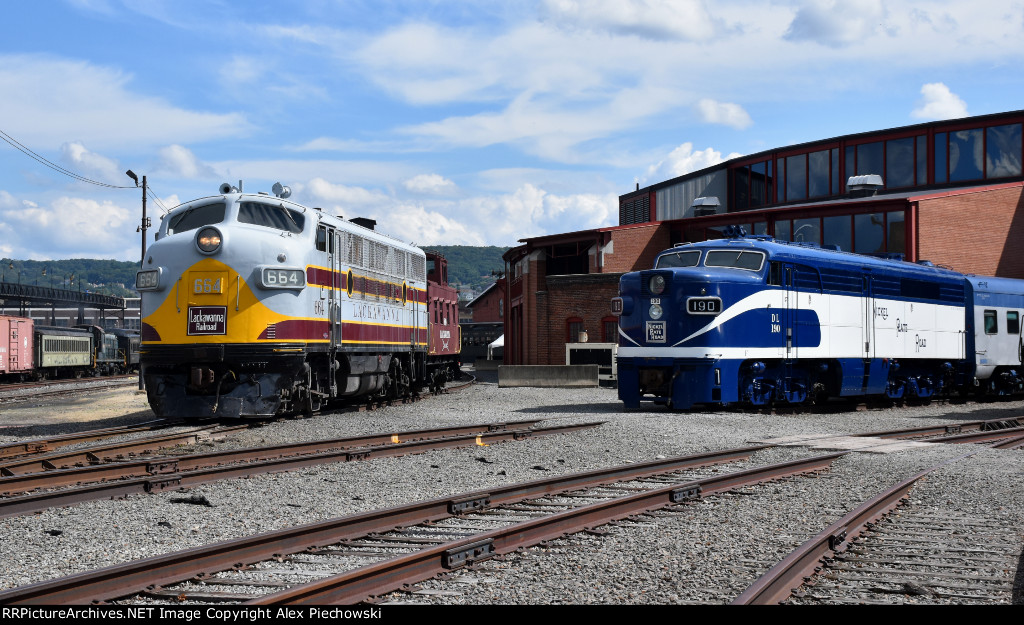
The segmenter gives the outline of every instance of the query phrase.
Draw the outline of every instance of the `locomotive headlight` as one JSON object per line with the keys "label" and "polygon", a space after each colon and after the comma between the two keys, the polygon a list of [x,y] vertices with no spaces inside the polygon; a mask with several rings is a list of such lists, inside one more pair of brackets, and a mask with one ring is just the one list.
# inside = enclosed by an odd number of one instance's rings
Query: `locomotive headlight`
{"label": "locomotive headlight", "polygon": [[197,247],[203,252],[209,254],[218,250],[222,242],[222,237],[220,232],[216,228],[208,227],[199,231],[196,238]]}
{"label": "locomotive headlight", "polygon": [[652,295],[660,295],[665,291],[666,283],[665,279],[663,275],[653,275],[649,280],[648,287]]}
{"label": "locomotive headlight", "polygon": [[649,314],[651,318],[655,320],[660,319],[663,313],[662,307],[658,304],[652,304],[649,309]]}

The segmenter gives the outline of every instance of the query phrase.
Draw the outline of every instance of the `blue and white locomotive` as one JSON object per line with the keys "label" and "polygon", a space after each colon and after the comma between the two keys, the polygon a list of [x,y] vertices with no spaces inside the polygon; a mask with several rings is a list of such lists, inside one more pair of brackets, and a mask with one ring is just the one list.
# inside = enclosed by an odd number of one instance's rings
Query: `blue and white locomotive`
{"label": "blue and white locomotive", "polygon": [[653,269],[625,274],[620,281],[620,294],[611,304],[619,319],[618,384],[620,398],[629,410],[646,400],[683,410],[699,404],[800,404],[835,397],[882,396],[913,399],[973,390],[1004,395],[1024,389],[1021,314],[1024,310],[1024,280],[968,276],[938,267],[772,240],[766,236],[745,236],[738,230],[725,239],[679,245],[658,255]]}

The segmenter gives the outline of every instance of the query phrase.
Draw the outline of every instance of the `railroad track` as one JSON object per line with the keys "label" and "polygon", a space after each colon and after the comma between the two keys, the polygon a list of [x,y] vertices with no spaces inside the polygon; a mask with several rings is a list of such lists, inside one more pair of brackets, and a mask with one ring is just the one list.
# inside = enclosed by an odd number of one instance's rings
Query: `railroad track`
{"label": "railroad track", "polygon": [[[87,385],[94,386],[98,383],[104,383],[108,386],[126,385],[137,380],[138,374],[123,374],[119,375],[46,380],[24,383],[14,383],[0,384],[0,399],[5,400],[32,398],[44,395],[74,392],[74,389],[62,388],[57,390],[47,391],[48,387],[58,386],[62,387]],[[29,390],[35,391],[30,395],[8,395],[9,392]]]}
{"label": "railroad track", "polygon": [[1019,549],[1024,535],[1020,527],[1006,527],[976,516],[968,516],[938,505],[923,506],[905,503],[913,487],[929,474],[978,453],[974,451],[925,470],[876,495],[797,548],[755,582],[732,603],[740,605],[786,603],[862,604],[927,603],[964,604],[1021,603],[1024,598],[1024,555]]}
{"label": "railroad track", "polygon": [[831,454],[733,472],[695,477],[691,472],[700,467],[747,460],[764,446],[632,464],[518,484],[365,513],[132,562],[0,593],[0,604],[46,603],[55,604],[121,601],[131,604],[172,600],[194,602],[248,602],[257,604],[350,603],[365,601],[433,577],[534,544],[629,517],[710,497],[747,485],[825,471],[841,454]]}
{"label": "railroad track", "polygon": [[[522,440],[537,436],[566,433],[599,426],[601,422],[568,425],[533,429],[539,419],[505,424],[484,424],[381,434],[176,456],[134,459],[77,467],[29,472],[0,477],[0,492],[9,496],[0,498],[0,519],[87,501],[180,489],[220,480],[302,468],[326,463],[345,462],[420,453],[433,449],[487,445],[503,441]],[[30,491],[42,491],[31,494],[17,495]]]}

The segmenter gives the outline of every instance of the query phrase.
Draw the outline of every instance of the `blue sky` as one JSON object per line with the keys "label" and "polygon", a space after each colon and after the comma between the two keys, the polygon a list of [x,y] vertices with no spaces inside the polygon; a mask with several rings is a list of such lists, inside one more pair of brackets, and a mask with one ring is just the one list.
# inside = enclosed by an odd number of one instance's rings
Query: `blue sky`
{"label": "blue sky", "polygon": [[[1024,4],[1021,0],[904,2],[873,0],[700,0],[352,1],[8,0],[0,51],[0,130],[61,167],[112,186],[132,185],[124,170],[145,174],[157,199],[149,204],[155,224],[163,208],[214,193],[221,182],[243,183],[246,191],[268,191],[277,180],[293,188],[293,200],[349,217],[370,216],[388,233],[416,244],[515,245],[520,238],[617,224],[617,195],[733,157],[810,140],[950,118],[1024,109]],[[140,191],[90,185],[64,176],[0,142],[0,256],[37,260],[82,257],[139,260]]]}

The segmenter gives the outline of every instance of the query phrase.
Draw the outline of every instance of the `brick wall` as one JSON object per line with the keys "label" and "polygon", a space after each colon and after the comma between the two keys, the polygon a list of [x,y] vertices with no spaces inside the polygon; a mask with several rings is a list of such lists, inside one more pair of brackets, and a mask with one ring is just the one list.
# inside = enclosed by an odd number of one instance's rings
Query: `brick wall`
{"label": "brick wall", "polygon": [[495,286],[474,300],[473,305],[471,309],[473,322],[498,322],[502,321],[503,310],[500,304],[505,298],[504,278],[496,282]]}
{"label": "brick wall", "polygon": [[605,254],[603,273],[622,273],[631,271],[651,268],[656,255],[671,246],[669,236],[669,228],[662,224],[648,224],[637,227],[617,229],[611,231],[613,250],[611,254]]}
{"label": "brick wall", "polygon": [[544,340],[538,347],[537,359],[527,364],[565,364],[565,347],[567,340],[567,320],[571,318],[583,319],[583,329],[588,332],[590,342],[600,342],[602,334],[602,319],[610,315],[610,299],[618,295],[618,285],[621,274],[602,274],[551,276],[547,277],[547,291],[537,301],[539,331]]}
{"label": "brick wall", "polygon": [[1019,184],[1003,188],[953,194],[918,200],[918,258],[950,267],[959,272],[1013,278],[1024,278],[1024,211],[1020,210],[1024,204],[1024,186]]}

